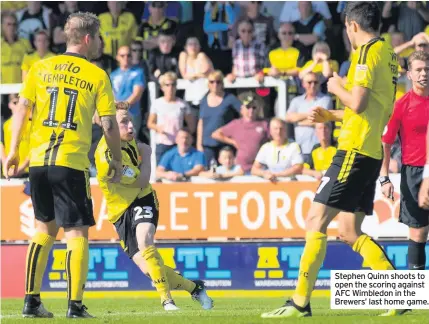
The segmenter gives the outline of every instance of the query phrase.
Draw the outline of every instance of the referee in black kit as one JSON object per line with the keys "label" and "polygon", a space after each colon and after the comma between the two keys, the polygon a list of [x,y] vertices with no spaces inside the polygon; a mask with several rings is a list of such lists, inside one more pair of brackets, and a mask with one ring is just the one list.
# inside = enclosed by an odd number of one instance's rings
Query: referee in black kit
{"label": "referee in black kit", "polygon": [[393,200],[394,187],[388,178],[391,147],[399,131],[401,144],[402,158],[401,179],[400,189],[401,193],[399,221],[409,227],[408,258],[408,269],[413,270],[424,270],[426,262],[425,247],[429,230],[429,211],[419,207],[418,201],[419,189],[422,182],[424,167],[426,163],[426,136],[429,118],[429,54],[421,51],[416,51],[409,58],[407,76],[412,83],[412,88],[399,100],[395,104],[394,110],[383,136],[384,158],[380,176],[381,189],[384,196]]}

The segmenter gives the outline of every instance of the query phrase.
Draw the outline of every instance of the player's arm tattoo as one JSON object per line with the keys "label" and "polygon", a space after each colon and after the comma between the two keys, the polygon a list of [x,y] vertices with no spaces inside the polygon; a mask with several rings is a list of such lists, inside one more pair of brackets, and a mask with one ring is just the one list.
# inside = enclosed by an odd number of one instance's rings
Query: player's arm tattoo
{"label": "player's arm tattoo", "polygon": [[113,128],[113,120],[114,116],[103,116],[99,119],[101,120],[102,127],[105,132],[111,131]]}

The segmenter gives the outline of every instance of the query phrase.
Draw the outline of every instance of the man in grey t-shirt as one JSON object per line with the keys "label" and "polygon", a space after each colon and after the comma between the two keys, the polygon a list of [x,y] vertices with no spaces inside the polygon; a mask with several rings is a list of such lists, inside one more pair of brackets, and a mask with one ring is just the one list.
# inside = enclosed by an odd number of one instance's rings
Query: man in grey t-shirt
{"label": "man in grey t-shirt", "polygon": [[293,123],[294,125],[295,141],[300,145],[305,162],[309,156],[314,145],[318,143],[318,140],[316,136],[314,126],[307,119],[310,112],[313,107],[321,107],[327,109],[332,109],[332,99],[331,97],[320,92],[320,81],[318,75],[312,72],[310,72],[303,77],[303,86],[305,90],[305,94],[296,97],[292,100],[287,112],[285,120],[289,123]]}

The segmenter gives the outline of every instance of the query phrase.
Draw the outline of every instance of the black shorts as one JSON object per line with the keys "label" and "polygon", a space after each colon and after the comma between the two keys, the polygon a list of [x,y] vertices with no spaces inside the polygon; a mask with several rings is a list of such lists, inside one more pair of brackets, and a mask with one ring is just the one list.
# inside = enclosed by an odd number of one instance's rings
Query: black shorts
{"label": "black shorts", "polygon": [[399,222],[400,222],[412,228],[421,228],[429,225],[429,211],[420,208],[418,204],[418,196],[423,174],[423,167],[416,167],[407,165],[403,165],[401,169],[401,180],[400,189],[401,193]]}
{"label": "black shorts", "polygon": [[82,171],[60,166],[41,166],[39,167],[30,167],[29,172],[29,177],[31,185],[31,197],[36,219],[42,222],[49,222],[55,220],[57,225],[64,228],[69,228],[95,225],[89,180],[89,175],[87,171]]}
{"label": "black shorts", "polygon": [[138,243],[136,235],[136,228],[139,223],[150,223],[157,227],[159,216],[159,211],[158,202],[155,190],[151,193],[141,198],[137,198],[128,208],[115,224],[114,224],[120,240],[121,245],[125,253],[129,256],[130,260],[135,254],[139,252]]}
{"label": "black shorts", "polygon": [[381,168],[382,160],[378,160],[355,152],[349,151],[338,150],[331,165],[322,179],[315,196],[314,201],[347,212],[363,212],[367,215],[372,215],[373,211],[376,183]]}

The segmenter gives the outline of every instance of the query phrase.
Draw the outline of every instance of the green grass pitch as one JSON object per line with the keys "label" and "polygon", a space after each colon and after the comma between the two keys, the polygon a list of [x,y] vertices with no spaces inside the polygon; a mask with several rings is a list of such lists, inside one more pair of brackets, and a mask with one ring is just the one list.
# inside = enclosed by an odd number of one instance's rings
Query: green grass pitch
{"label": "green grass pitch", "polygon": [[[336,323],[354,323],[358,324],[387,323],[391,324],[396,323],[418,324],[429,323],[429,310],[414,310],[406,315],[399,317],[391,317],[387,318],[377,317],[382,311],[378,310],[365,311],[357,310],[329,310],[329,297],[312,299],[312,305],[313,317],[300,319],[261,319],[260,314],[278,307],[283,303],[285,299],[277,298],[221,298],[215,299],[215,308],[209,312],[201,310],[198,303],[194,302],[189,298],[180,297],[175,299],[177,305],[182,310],[172,313],[167,313],[162,309],[158,299],[150,298],[93,299],[88,299],[84,302],[88,307],[89,312],[98,318],[89,320],[92,323],[114,323],[123,324],[127,323],[176,324],[212,323],[217,324],[231,323],[236,324],[277,323],[321,323],[325,324]],[[16,299],[3,299],[1,303],[1,323],[64,323],[67,301],[63,299],[45,299],[44,303],[47,309],[54,313],[55,319],[21,319],[21,312],[24,301]]]}

